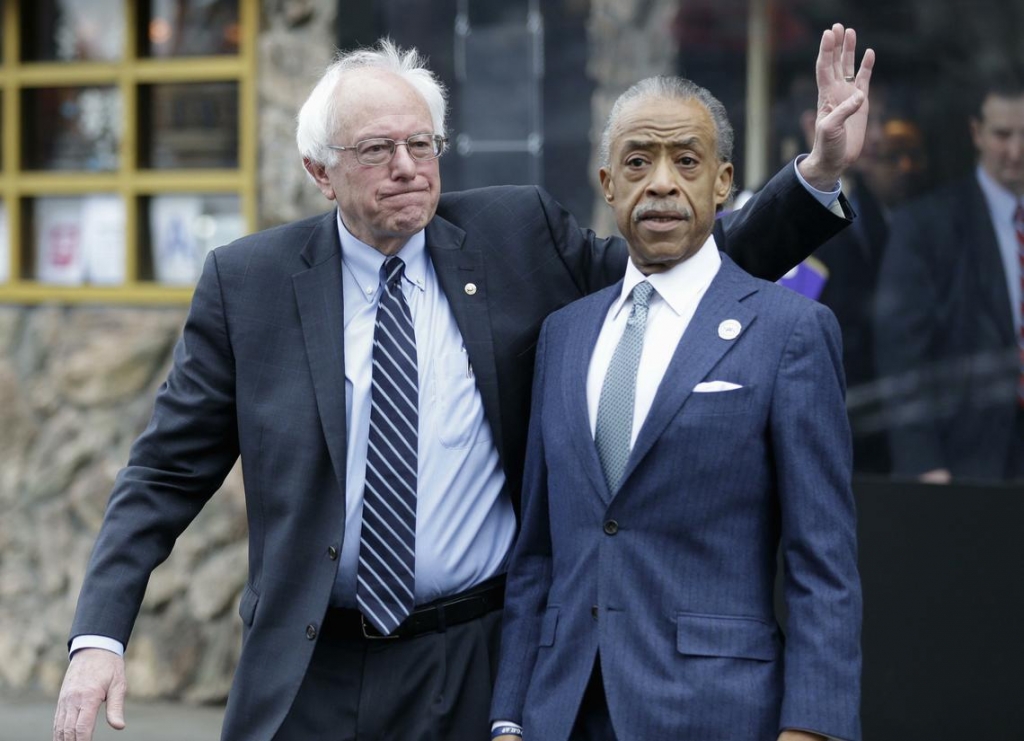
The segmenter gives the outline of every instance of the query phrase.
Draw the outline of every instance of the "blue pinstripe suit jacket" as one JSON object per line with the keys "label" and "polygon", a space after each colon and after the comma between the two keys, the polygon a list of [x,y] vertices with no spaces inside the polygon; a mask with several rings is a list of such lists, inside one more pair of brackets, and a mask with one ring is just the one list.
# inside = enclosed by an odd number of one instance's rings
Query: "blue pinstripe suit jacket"
{"label": "blue pinstripe suit jacket", "polygon": [[[752,278],[723,255],[723,263],[678,346],[629,459],[620,489],[612,496],[607,489],[589,427],[586,397],[587,368],[607,309],[622,287],[617,285],[583,299],[552,315],[541,329],[523,495],[522,529],[509,572],[501,661],[492,709],[493,718],[523,721],[526,738],[562,741],[568,737],[595,658],[599,653],[610,714],[619,741],[671,738],[698,741],[773,741],[782,728],[806,729],[840,739],[859,740],[861,594],[857,572],[850,436],[846,415],[839,329],[831,311],[784,288]],[[777,552],[781,545],[788,623],[784,637],[772,609]],[[741,390],[692,394],[695,384],[713,379],[742,384]],[[717,327],[725,319],[737,319],[744,329],[736,340],[721,339]]]}

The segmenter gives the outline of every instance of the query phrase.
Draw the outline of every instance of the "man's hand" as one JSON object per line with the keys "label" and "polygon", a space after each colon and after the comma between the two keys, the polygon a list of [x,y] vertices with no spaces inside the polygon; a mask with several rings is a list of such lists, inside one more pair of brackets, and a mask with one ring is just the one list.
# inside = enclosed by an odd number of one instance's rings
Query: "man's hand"
{"label": "man's hand", "polygon": [[58,700],[53,727],[53,741],[91,741],[100,704],[106,702],[106,722],[117,731],[124,728],[124,703],[127,687],[123,658],[112,652],[103,649],[87,648],[75,652],[65,676]]}
{"label": "man's hand", "polygon": [[935,469],[919,474],[918,479],[921,483],[940,484],[949,484],[952,480],[951,472],[947,469]]}
{"label": "man's hand", "polygon": [[818,99],[814,141],[810,154],[799,165],[800,172],[811,186],[822,191],[831,191],[842,174],[859,156],[864,143],[869,105],[867,100],[875,56],[872,49],[865,50],[859,71],[855,72],[856,33],[837,23],[823,34],[816,63],[816,79],[818,90]]}
{"label": "man's hand", "polygon": [[778,741],[827,741],[826,737],[816,734],[803,731],[787,730],[782,732],[778,738]]}

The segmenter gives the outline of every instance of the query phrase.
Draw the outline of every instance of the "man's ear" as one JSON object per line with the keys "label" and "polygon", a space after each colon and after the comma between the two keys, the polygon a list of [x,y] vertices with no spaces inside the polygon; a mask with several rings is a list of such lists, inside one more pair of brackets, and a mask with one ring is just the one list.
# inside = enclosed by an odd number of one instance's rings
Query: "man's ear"
{"label": "man's ear", "polygon": [[303,157],[303,166],[310,177],[328,200],[335,200],[335,191],[327,175],[325,165],[312,161],[309,157]]}
{"label": "man's ear", "polygon": [[609,167],[601,167],[599,171],[599,179],[606,202],[610,204],[613,203],[614,195],[614,186]]}
{"label": "man's ear", "polygon": [[714,189],[715,205],[720,206],[727,201],[732,192],[734,168],[732,162],[719,163]]}

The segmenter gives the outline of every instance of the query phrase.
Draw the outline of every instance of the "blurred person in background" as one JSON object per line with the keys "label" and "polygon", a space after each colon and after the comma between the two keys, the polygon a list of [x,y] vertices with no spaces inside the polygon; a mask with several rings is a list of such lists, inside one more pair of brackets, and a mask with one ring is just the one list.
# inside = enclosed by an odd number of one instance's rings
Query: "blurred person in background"
{"label": "blurred person in background", "polygon": [[[858,217],[851,228],[835,235],[779,282],[823,304],[833,310],[843,333],[843,357],[847,386],[847,407],[853,433],[854,471],[863,474],[887,474],[891,468],[874,357],[874,307],[878,276],[887,240],[891,210],[921,190],[927,166],[922,133],[910,112],[902,110],[900,91],[873,85],[865,141],[860,159],[852,166],[844,181],[844,189]],[[813,142],[816,110],[807,79],[799,78],[792,83],[792,97],[803,102],[797,118],[803,143]],[[787,115],[794,116],[791,106]]]}
{"label": "blurred person in background", "polygon": [[939,484],[954,480],[999,481],[1024,478],[1024,388],[1022,384],[1021,284],[1024,272],[1024,76],[1016,69],[989,74],[977,87],[978,97],[968,128],[978,157],[975,172],[894,212],[879,281],[875,323],[876,361],[883,391],[894,474]]}

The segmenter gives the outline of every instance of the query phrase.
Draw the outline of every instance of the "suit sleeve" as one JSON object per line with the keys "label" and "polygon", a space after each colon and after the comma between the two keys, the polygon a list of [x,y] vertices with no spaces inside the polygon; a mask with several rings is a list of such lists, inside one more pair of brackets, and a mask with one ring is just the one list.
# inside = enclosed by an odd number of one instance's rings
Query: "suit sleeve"
{"label": "suit sleeve", "polygon": [[784,571],[784,598],[788,613],[784,663],[784,688],[780,728],[808,730],[837,739],[859,740],[862,599],[857,568],[855,511],[851,483],[852,456],[851,437],[845,409],[840,330],[832,313],[819,305],[813,304],[797,321],[782,356],[770,407],[770,435],[775,460],[781,522],[780,542]]}
{"label": "suit sleeve", "polygon": [[929,245],[945,242],[932,234],[928,220],[919,218],[916,210],[912,208],[894,213],[879,277],[874,322],[877,373],[887,391],[883,400],[886,406],[889,441],[895,475],[911,476],[948,466],[940,441],[939,431],[932,415],[941,405],[938,399],[929,398],[930,381],[927,377],[936,336],[939,331],[939,308],[947,302],[936,278],[939,260]]}
{"label": "suit sleeve", "polygon": [[551,582],[552,559],[547,488],[547,470],[542,429],[545,352],[548,323],[542,330],[538,344],[522,498],[521,528],[508,571],[499,666],[492,701],[490,717],[495,720],[508,720],[521,724],[527,691],[537,656],[542,619]]}
{"label": "suit sleeve", "polygon": [[70,635],[93,634],[107,636],[127,644],[152,570],[166,559],[178,537],[222,483],[238,456],[238,443],[234,396],[234,363],[229,342],[215,251],[207,258],[182,335],[175,348],[171,371],[158,393],[149,425],[133,445],[127,466],[119,472],[86,573]]}
{"label": "suit sleeve", "polygon": [[[786,165],[740,209],[725,214],[717,221],[715,235],[718,246],[746,271],[765,280],[775,281],[807,257],[837,233],[852,223],[852,219],[839,217],[823,206],[806,190],[797,177],[795,162]],[[840,203],[845,214],[853,214],[844,197],[840,194]]]}

